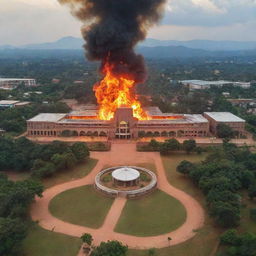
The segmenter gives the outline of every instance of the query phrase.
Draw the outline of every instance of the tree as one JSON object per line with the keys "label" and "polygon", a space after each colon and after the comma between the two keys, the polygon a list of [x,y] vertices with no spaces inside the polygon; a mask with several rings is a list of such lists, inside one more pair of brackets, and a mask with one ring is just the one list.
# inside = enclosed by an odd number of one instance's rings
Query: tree
{"label": "tree", "polygon": [[224,228],[228,228],[237,226],[240,220],[240,216],[239,209],[238,209],[227,202],[217,202],[213,204],[210,211],[211,215],[215,217],[216,221],[220,226]]}
{"label": "tree", "polygon": [[256,196],[256,182],[254,182],[249,186],[248,191],[248,196],[249,196],[251,200],[255,198]]}
{"label": "tree", "polygon": [[155,248],[152,248],[148,250],[148,255],[151,256],[152,256],[156,255],[156,251]]}
{"label": "tree", "polygon": [[128,247],[123,245],[118,241],[109,241],[107,242],[102,242],[99,246],[94,249],[91,255],[94,256],[126,256],[128,249]]}
{"label": "tree", "polygon": [[178,140],[174,139],[169,139],[171,140],[166,140],[165,142],[161,144],[160,149],[160,153],[163,154],[167,154],[171,151],[175,151],[180,149],[180,144]]}
{"label": "tree", "polygon": [[54,154],[51,159],[51,160],[54,164],[57,170],[61,170],[66,168],[66,162],[65,155],[63,154]]}
{"label": "tree", "polygon": [[239,238],[238,239],[238,234],[237,230],[233,229],[229,229],[220,236],[220,240],[222,244],[235,245],[237,245]]}
{"label": "tree", "polygon": [[90,247],[91,245],[93,240],[92,235],[88,233],[84,233],[81,237],[81,238],[84,244],[85,243],[87,243]]}
{"label": "tree", "polygon": [[185,140],[183,143],[183,148],[188,154],[195,150],[196,148],[196,141],[194,140]]}
{"label": "tree", "polygon": [[42,161],[42,160],[38,160],[36,164],[37,167],[39,162],[40,161],[42,164],[42,166],[38,169],[33,168],[32,172],[32,176],[36,177],[37,178],[44,178],[52,176],[55,173],[56,169],[56,168],[54,164],[50,162]]}
{"label": "tree", "polygon": [[72,169],[75,165],[77,162],[77,160],[74,154],[70,152],[71,153],[67,153],[63,154],[63,156],[65,160],[65,165],[66,169]]}
{"label": "tree", "polygon": [[79,162],[83,161],[87,158],[89,157],[90,153],[88,147],[86,143],[78,142],[76,143],[74,143],[71,147],[71,149],[76,158]]}
{"label": "tree", "polygon": [[181,173],[181,174],[188,175],[193,168],[194,166],[195,165],[190,162],[185,160],[183,160],[177,167],[177,171]]}
{"label": "tree", "polygon": [[220,138],[226,139],[230,139],[234,137],[234,133],[233,129],[229,126],[223,123],[221,123],[217,125],[217,136]]}
{"label": "tree", "polygon": [[240,235],[239,236],[235,230],[225,232],[222,236],[223,242],[226,246],[226,251],[224,251],[224,255],[231,256],[255,256],[256,254],[256,234],[249,233],[245,233]]}
{"label": "tree", "polygon": [[150,147],[154,150],[158,151],[160,146],[160,142],[159,144],[155,139],[152,139],[149,144],[149,148]]}
{"label": "tree", "polygon": [[23,239],[26,237],[27,233],[27,228],[25,224],[19,219],[4,218],[0,218],[0,255],[13,255],[17,253]]}
{"label": "tree", "polygon": [[252,220],[256,222],[256,208],[252,208],[251,210],[250,208],[250,217]]}

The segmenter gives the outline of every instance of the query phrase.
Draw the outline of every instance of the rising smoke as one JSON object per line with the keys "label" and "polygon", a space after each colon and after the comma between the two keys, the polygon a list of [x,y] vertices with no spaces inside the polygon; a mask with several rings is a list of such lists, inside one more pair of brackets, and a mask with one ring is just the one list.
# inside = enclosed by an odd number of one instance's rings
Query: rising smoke
{"label": "rising smoke", "polygon": [[113,67],[112,72],[115,74],[125,74],[137,82],[141,82],[145,80],[146,76],[146,70],[143,57],[134,52],[134,48],[138,42],[144,40],[146,36],[148,28],[157,23],[161,18],[166,0],[58,0],[62,4],[68,4],[71,8],[72,14],[85,24],[82,29],[82,33],[86,43],[84,47],[86,50],[86,55],[89,60],[94,60],[101,61],[103,68],[107,62]]}

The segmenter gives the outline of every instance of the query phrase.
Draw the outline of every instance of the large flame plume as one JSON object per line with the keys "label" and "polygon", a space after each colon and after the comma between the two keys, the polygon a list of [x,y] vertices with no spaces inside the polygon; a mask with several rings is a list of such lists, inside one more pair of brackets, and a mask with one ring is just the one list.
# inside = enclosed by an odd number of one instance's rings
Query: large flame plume
{"label": "large flame plume", "polygon": [[105,76],[101,81],[94,86],[95,95],[100,106],[99,113],[99,118],[103,120],[108,120],[112,119],[117,108],[122,107],[129,107],[133,109],[133,116],[139,120],[143,120],[147,119],[147,115],[144,112],[139,101],[135,99],[135,97],[132,92],[135,82],[133,79],[128,77],[127,74],[113,74],[112,69],[113,71],[113,66],[106,62],[105,66],[104,66],[102,71]]}
{"label": "large flame plume", "polygon": [[143,41],[146,37],[149,28],[159,22],[162,16],[165,4],[167,0],[57,0],[62,4],[67,4],[71,9],[72,14],[85,24],[82,28],[82,34],[86,42],[84,47],[86,51],[86,55],[89,60],[101,62],[101,70],[105,75],[102,81],[97,84],[94,88],[98,102],[100,106],[100,118],[104,120],[108,120],[112,118],[116,108],[123,105],[128,106],[133,108],[134,116],[140,119],[146,119],[139,103],[132,94],[132,90],[136,84],[144,82],[147,74],[143,57],[139,54],[135,53],[134,48],[138,42]]}

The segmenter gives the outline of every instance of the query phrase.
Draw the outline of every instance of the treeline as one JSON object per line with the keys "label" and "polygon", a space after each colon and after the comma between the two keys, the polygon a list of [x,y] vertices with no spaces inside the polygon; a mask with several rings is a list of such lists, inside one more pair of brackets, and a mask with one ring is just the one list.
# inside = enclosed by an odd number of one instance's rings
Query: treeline
{"label": "treeline", "polygon": [[32,176],[39,178],[47,177],[53,175],[57,171],[68,169],[72,168],[79,162],[86,160],[89,156],[89,149],[85,143],[78,142],[70,146],[66,143],[58,141],[55,141],[50,144],[42,145],[34,143],[24,137],[15,140],[10,138],[4,137],[0,137],[0,171],[12,170],[19,171],[30,171]]}
{"label": "treeline", "polygon": [[5,175],[0,173],[0,237],[0,255],[4,256],[15,255],[19,255],[21,243],[27,234],[30,222],[28,216],[27,217],[28,208],[31,203],[36,195],[42,197],[43,188],[42,184],[36,181],[31,179],[23,181],[14,182],[7,179]]}
{"label": "treeline", "polygon": [[184,140],[181,144],[178,140],[174,139],[170,139],[163,142],[159,142],[154,139],[153,139],[148,143],[138,143],[137,146],[137,150],[140,151],[149,151],[147,152],[154,151],[159,151],[162,155],[168,154],[174,151],[184,151],[189,154],[189,153],[193,152],[202,153],[203,149],[197,145],[195,140]]}
{"label": "treeline", "polygon": [[235,229],[231,229],[222,234],[220,238],[221,245],[222,245],[226,248],[219,253],[218,252],[217,256],[255,256],[256,254],[256,234],[254,233],[250,233],[238,234],[238,233]]}
{"label": "treeline", "polygon": [[206,197],[207,205],[208,206],[210,215],[215,219],[216,223],[222,227],[227,228],[238,226],[241,218],[241,212],[242,198],[239,192],[241,189],[247,190],[248,196],[252,199],[256,197],[256,154],[250,152],[250,151],[247,147],[239,148],[235,145],[230,143],[224,143],[222,148],[217,148],[207,157],[205,161],[199,164],[194,164],[187,161],[182,161],[176,170],[186,175],[202,190]]}
{"label": "treeline", "polygon": [[66,104],[60,102],[49,104],[47,104],[35,103],[29,106],[17,108],[13,108],[2,110],[0,110],[0,128],[3,129],[8,132],[12,132],[18,134],[26,131],[26,120],[30,119],[31,118],[40,113],[67,113],[71,110],[70,109]]}

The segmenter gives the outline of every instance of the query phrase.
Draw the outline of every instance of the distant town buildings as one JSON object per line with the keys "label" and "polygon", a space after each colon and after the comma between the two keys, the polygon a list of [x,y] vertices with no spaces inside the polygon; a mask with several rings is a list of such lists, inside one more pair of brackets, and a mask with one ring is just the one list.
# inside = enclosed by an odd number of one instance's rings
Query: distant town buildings
{"label": "distant town buildings", "polygon": [[256,114],[256,99],[227,99],[227,101],[231,103],[233,106],[238,107],[245,109],[247,113],[249,113]]}
{"label": "distant town buildings", "polygon": [[4,109],[17,107],[21,107],[26,106],[30,104],[30,102],[24,102],[12,100],[0,100],[0,109]]}
{"label": "distant town buildings", "polygon": [[25,87],[36,87],[37,85],[36,80],[34,79],[28,79],[10,78],[0,78],[0,89],[8,90],[12,90],[16,88],[17,88],[17,86],[24,84]]}
{"label": "distant town buildings", "polygon": [[53,84],[57,84],[60,83],[60,79],[53,78],[52,81]]}
{"label": "distant town buildings", "polygon": [[220,80],[218,81],[214,81],[196,80],[182,80],[184,81],[180,81],[183,85],[188,86],[190,90],[200,90],[209,89],[212,87],[222,87],[227,85],[240,87],[246,89],[250,88],[251,84],[252,83],[246,82],[236,82]]}
{"label": "distant town buildings", "polygon": [[7,132],[5,130],[0,128],[0,136],[2,136]]}

